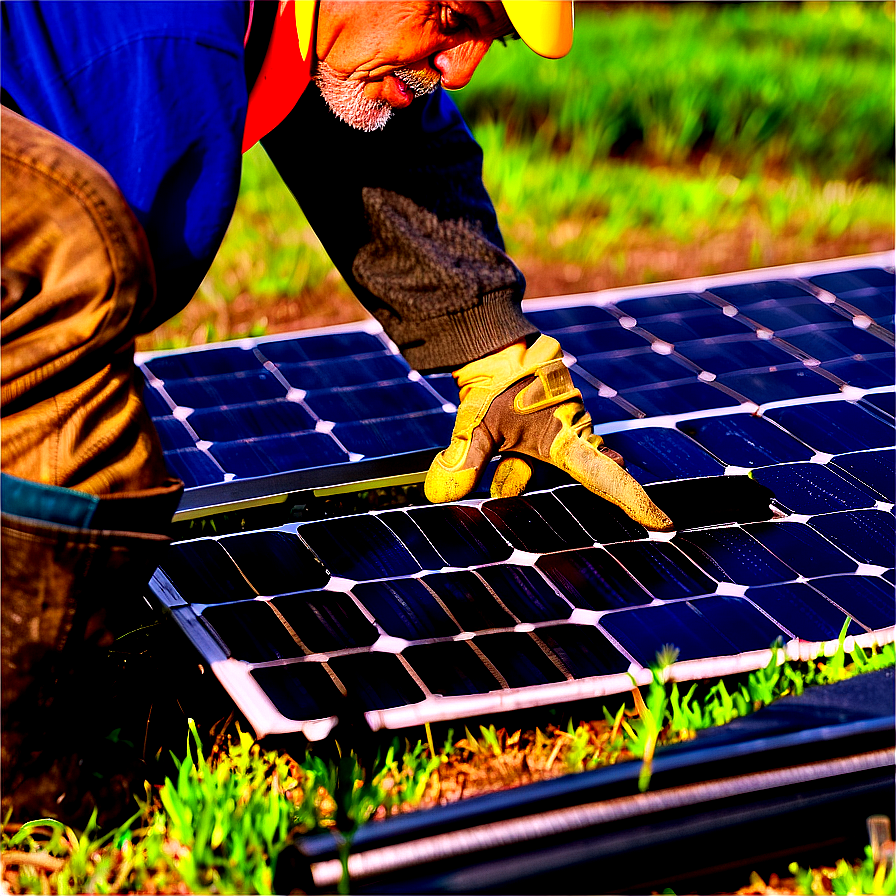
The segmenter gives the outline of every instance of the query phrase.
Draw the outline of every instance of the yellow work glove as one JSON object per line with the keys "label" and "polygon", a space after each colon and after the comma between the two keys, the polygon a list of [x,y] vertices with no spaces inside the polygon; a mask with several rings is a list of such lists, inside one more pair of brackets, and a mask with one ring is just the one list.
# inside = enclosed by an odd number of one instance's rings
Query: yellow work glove
{"label": "yellow work glove", "polygon": [[425,495],[434,503],[463,499],[472,490],[492,456],[504,454],[493,479],[492,497],[509,497],[521,494],[533,473],[525,456],[548,462],[566,472],[593,492],[624,510],[631,518],[651,530],[668,531],[674,528],[672,521],[653,503],[644,490],[605,450],[600,436],[593,434],[590,417],[562,359],[562,351],[557,340],[542,334],[530,348],[521,342],[469,364],[453,373],[460,389],[460,403],[450,445],[436,456],[425,479]]}

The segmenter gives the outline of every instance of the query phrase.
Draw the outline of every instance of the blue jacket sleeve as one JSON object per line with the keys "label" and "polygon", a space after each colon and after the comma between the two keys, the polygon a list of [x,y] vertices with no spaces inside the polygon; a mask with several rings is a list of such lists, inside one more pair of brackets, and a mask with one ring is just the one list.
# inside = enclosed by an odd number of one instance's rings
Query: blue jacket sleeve
{"label": "blue jacket sleeve", "polygon": [[361,302],[382,324],[410,364],[422,371],[453,369],[535,332],[519,309],[526,282],[507,256],[493,206],[482,183],[482,153],[449,96],[440,89],[395,114],[382,131],[367,133],[353,129],[334,117],[312,84],[290,116],[261,142],[334,262]]}
{"label": "blue jacket sleeve", "polygon": [[158,298],[154,312],[143,322],[147,331],[175,313],[188,303],[211,264],[226,231],[238,194],[241,159],[240,149],[247,99],[243,60],[244,9],[241,2],[129,2],[2,3],[2,84],[4,93],[26,117],[67,140],[99,162],[113,177],[147,234],[156,271]]}

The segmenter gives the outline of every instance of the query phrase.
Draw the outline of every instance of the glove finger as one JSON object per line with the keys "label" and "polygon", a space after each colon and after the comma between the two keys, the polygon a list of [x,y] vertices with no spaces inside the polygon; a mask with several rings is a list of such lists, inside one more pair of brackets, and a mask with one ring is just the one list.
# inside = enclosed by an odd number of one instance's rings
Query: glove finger
{"label": "glove finger", "polygon": [[475,486],[491,456],[491,444],[485,439],[478,438],[475,430],[471,440],[453,438],[447,448],[435,456],[427,473],[424,483],[424,494],[431,503],[441,503],[460,500],[468,495]]}
{"label": "glove finger", "polygon": [[532,469],[527,460],[518,456],[506,456],[500,461],[496,469],[491,486],[491,496],[495,498],[514,497],[523,493],[532,476]]}
{"label": "glove finger", "polygon": [[552,461],[593,492],[624,510],[632,519],[651,530],[670,531],[674,529],[673,522],[649,497],[639,483],[616,463],[586,440],[567,432],[558,436],[551,450]]}

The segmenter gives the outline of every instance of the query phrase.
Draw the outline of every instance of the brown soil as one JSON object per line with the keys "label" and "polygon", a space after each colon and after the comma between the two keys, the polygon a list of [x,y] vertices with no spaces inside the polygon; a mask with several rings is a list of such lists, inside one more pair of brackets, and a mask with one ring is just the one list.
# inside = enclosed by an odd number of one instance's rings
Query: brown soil
{"label": "brown soil", "polygon": [[[645,241],[632,243],[614,257],[605,257],[590,265],[522,257],[515,259],[527,277],[527,298],[548,297],[745,270],[762,267],[827,259],[893,249],[893,232],[872,234],[848,233],[839,238],[807,244],[803,239],[768,236],[746,226],[735,232],[714,234],[699,242],[682,245]],[[370,316],[337,278],[335,274],[322,288],[276,300],[256,301],[250,294],[240,294],[231,304],[213,304],[199,294],[183,313],[138,342],[138,349],[147,350],[178,344],[195,344],[241,337],[254,332],[274,334],[358,321]]]}

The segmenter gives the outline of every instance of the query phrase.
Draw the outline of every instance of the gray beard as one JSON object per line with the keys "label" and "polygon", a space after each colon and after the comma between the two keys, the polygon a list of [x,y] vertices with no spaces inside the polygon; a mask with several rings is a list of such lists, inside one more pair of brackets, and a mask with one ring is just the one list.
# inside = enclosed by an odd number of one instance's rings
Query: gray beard
{"label": "gray beard", "polygon": [[[364,93],[365,82],[341,79],[325,62],[318,62],[313,79],[326,103],[334,114],[353,128],[368,132],[382,129],[392,116],[394,110],[388,103],[368,98]],[[402,68],[394,72],[418,97],[432,92],[439,86],[440,76],[435,72],[430,74],[416,69]]]}

